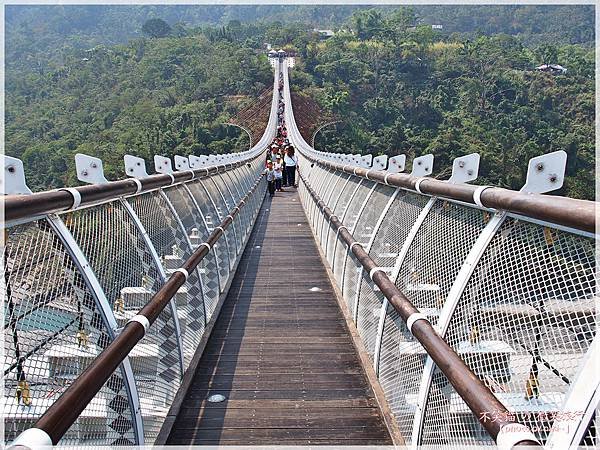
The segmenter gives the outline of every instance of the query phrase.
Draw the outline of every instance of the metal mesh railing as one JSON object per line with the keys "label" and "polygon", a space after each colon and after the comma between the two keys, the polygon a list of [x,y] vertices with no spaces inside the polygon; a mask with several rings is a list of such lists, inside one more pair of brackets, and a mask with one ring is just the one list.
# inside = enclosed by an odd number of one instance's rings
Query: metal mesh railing
{"label": "metal mesh railing", "polygon": [[[545,442],[552,431],[570,432],[563,416],[570,417],[572,431],[578,411],[567,411],[569,392],[577,382],[582,363],[596,335],[597,274],[594,249],[595,237],[589,233],[444,199],[427,196],[405,189],[396,189],[356,177],[347,182],[348,175],[304,161],[304,179],[321,179],[321,186],[344,186],[327,204],[359,243],[368,249],[372,260],[386,272],[405,295],[436,328],[470,368],[506,407],[514,420],[530,427],[541,442]],[[315,239],[323,246],[350,313],[355,313],[357,329],[374,364],[381,385],[404,439],[412,445],[441,445],[459,448],[469,445],[489,445],[495,443],[463,400],[409,331],[396,311],[385,298],[320,210],[301,182],[301,198],[307,211],[312,212]],[[495,420],[496,411],[489,411],[490,420]]]}
{"label": "metal mesh railing", "polygon": [[[580,200],[524,194],[513,191],[436,180],[423,175],[396,174],[365,166],[361,155],[335,155],[317,151],[305,142],[295,124],[293,105],[287,105],[286,114],[290,139],[300,154],[300,196],[316,240],[321,247],[350,314],[361,337],[404,441],[412,446],[429,445],[458,448],[498,443],[510,447],[518,442],[535,443],[533,438],[554,448],[597,444],[594,409],[599,405],[600,379],[591,361],[597,360],[600,347],[595,321],[598,279],[594,246],[596,241],[594,205]],[[284,98],[290,103],[289,72],[284,68]],[[544,161],[533,166],[539,174],[546,169]],[[559,176],[554,174],[544,181],[556,182]],[[494,405],[495,411],[485,411],[483,405]],[[525,441],[519,432],[529,433]]]}
{"label": "metal mesh railing", "polygon": [[[4,252],[5,324],[5,369],[6,384],[4,403],[5,442],[9,443],[21,432],[30,428],[154,295],[165,282],[209,236],[242,198],[242,190],[262,172],[262,165],[254,162],[231,169],[227,174],[216,175],[86,207],[7,227]],[[130,445],[155,441],[180,384],[183,372],[190,364],[245,244],[265,191],[262,181],[231,224],[237,228],[225,227],[225,234],[189,275],[186,281],[122,364],[61,439],[60,444],[87,445]],[[240,188],[227,187],[240,176]]]}
{"label": "metal mesh railing", "polygon": [[[4,383],[3,412],[6,441],[10,441],[33,423],[64,390],[110,342],[113,331],[102,318],[103,312],[72,257],[48,220],[41,219],[7,229],[4,253],[5,282]],[[132,411],[122,370],[117,371],[67,432],[63,440],[66,445],[84,441],[93,444],[132,444],[136,442]]]}

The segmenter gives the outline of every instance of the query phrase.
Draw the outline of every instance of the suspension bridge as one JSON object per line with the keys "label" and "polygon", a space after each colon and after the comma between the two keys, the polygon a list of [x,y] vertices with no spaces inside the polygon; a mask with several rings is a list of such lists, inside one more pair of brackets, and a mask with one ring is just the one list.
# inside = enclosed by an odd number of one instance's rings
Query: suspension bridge
{"label": "suspension bridge", "polygon": [[[4,203],[3,292],[5,321],[3,414],[7,447],[36,449],[51,446],[132,445],[387,445],[465,447],[472,445],[550,448],[597,447],[596,410],[600,401],[596,323],[597,292],[595,203],[545,194],[561,187],[567,162],[564,151],[540,156],[529,161],[527,178],[521,191],[476,185],[480,155],[474,154],[455,159],[450,180],[433,179],[434,156],[415,157],[410,173],[404,173],[406,157],[330,154],[315,150],[303,138],[295,122],[287,58],[273,58],[274,76],[268,124],[260,140],[248,151],[232,154],[154,159],[156,174],[148,175],[144,160],[127,154],[124,161],[127,180],[107,181],[99,158],[78,154],[76,170],[83,186],[33,193],[28,189],[22,164],[17,158],[4,158]],[[299,157],[299,187],[265,199],[265,151],[283,122]]]}

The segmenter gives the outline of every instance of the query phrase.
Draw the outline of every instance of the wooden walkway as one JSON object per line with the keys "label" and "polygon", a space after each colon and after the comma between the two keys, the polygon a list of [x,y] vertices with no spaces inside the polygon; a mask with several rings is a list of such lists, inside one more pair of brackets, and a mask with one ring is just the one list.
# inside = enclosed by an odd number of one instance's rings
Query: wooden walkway
{"label": "wooden walkway", "polygon": [[[283,192],[265,200],[228,295],[167,443],[171,445],[302,445],[315,444],[362,445],[391,444],[391,440],[364,374],[316,247],[305,215],[296,192]],[[220,403],[209,403],[206,398],[214,394],[222,394],[228,399]]]}

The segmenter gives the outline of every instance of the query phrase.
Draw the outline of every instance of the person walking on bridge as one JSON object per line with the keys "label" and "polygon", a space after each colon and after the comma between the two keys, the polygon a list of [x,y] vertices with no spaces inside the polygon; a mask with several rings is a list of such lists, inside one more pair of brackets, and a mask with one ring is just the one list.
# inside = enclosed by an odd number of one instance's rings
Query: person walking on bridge
{"label": "person walking on bridge", "polygon": [[297,187],[295,179],[296,169],[298,160],[295,154],[295,148],[291,145],[287,147],[287,151],[284,157],[285,169],[287,173],[287,185],[290,186]]}
{"label": "person walking on bridge", "polygon": [[268,190],[270,197],[273,197],[275,193],[275,172],[273,169],[273,163],[270,161],[268,161],[266,170],[265,171]]}
{"label": "person walking on bridge", "polygon": [[281,156],[277,153],[275,162],[273,168],[274,166],[275,178],[275,187],[276,191],[282,192],[284,191],[282,187],[283,171],[284,170]]}

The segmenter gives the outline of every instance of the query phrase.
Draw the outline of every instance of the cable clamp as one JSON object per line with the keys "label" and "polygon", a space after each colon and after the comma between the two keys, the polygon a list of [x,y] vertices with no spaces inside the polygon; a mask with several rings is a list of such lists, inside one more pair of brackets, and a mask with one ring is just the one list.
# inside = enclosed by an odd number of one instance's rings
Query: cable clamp
{"label": "cable clamp", "polygon": [[206,242],[204,242],[200,244],[199,247],[205,246],[210,253],[211,249],[211,246]]}
{"label": "cable clamp", "polygon": [[81,195],[76,188],[60,188],[59,191],[62,190],[69,192],[73,198],[73,203],[70,209],[75,209],[79,206],[80,206],[82,200]]}
{"label": "cable clamp", "polygon": [[370,270],[369,275],[370,278],[373,279],[374,274],[379,271],[385,274],[386,273],[384,269],[380,267],[375,267]]}
{"label": "cable clamp", "polygon": [[423,193],[420,188],[420,184],[427,178],[425,177],[421,177],[423,178],[419,178],[415,184],[415,189],[419,194],[423,194]]}
{"label": "cable clamp", "polygon": [[344,230],[348,231],[347,227],[343,225],[341,225],[337,228],[337,232],[338,236],[340,232],[342,229],[346,229]]}
{"label": "cable clamp", "polygon": [[365,174],[366,179],[369,180],[368,176],[370,171],[372,170],[370,169],[368,169]]}
{"label": "cable clamp", "polygon": [[214,228],[216,229],[214,230],[219,229],[220,229],[223,234],[224,234],[224,230],[225,231],[223,227],[219,226],[218,226]]}
{"label": "cable clamp", "polygon": [[475,204],[481,207],[485,207],[484,206],[481,201],[481,196],[484,190],[485,190],[491,186],[480,186],[474,191],[473,196],[473,200]]}
{"label": "cable clamp", "polygon": [[196,177],[196,175],[195,170],[189,170],[189,172],[190,172],[192,176],[191,180],[188,181],[190,181],[194,180]]}
{"label": "cable clamp", "polygon": [[182,268],[179,268],[175,270],[175,272],[179,272],[183,274],[186,280],[186,282],[189,277],[189,273],[186,269]]}
{"label": "cable clamp", "polygon": [[133,316],[128,322],[128,323],[135,322],[139,323],[144,329],[144,334],[145,334],[150,326],[149,320],[143,315],[138,314],[138,315]]}
{"label": "cable clamp", "polygon": [[356,241],[352,243],[349,248],[350,252],[354,251],[353,250],[353,246],[356,245],[362,245],[357,241]]}
{"label": "cable clamp", "polygon": [[390,175],[392,175],[392,173],[386,173],[386,175],[384,177],[384,184],[388,185],[389,187],[389,184],[387,180]]}
{"label": "cable clamp", "polygon": [[539,441],[527,426],[517,423],[507,423],[501,427],[496,439],[497,447],[500,450],[511,450],[520,442],[528,440],[531,441],[536,442],[541,446]]}
{"label": "cable clamp", "polygon": [[409,316],[406,322],[407,327],[411,333],[412,335],[412,327],[417,320],[425,320],[429,322],[429,319],[423,314],[419,312],[415,313],[414,313]]}
{"label": "cable clamp", "polygon": [[135,193],[137,194],[138,193],[142,191],[142,184],[140,180],[136,178],[131,178],[131,182],[132,181],[136,184],[137,188]]}
{"label": "cable clamp", "polygon": [[48,434],[43,430],[39,428],[29,428],[20,433],[18,437],[13,441],[10,447],[15,448],[21,446],[34,450],[46,449],[50,450],[53,446],[52,440]]}
{"label": "cable clamp", "polygon": [[233,223],[234,217],[232,215],[227,215],[226,218],[230,218]]}
{"label": "cable clamp", "polygon": [[166,174],[171,178],[171,183],[169,184],[173,184],[175,183],[175,179],[174,175],[169,173],[170,174]]}

